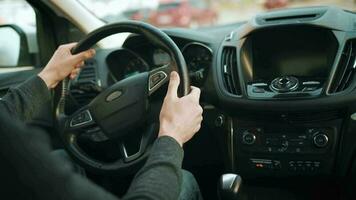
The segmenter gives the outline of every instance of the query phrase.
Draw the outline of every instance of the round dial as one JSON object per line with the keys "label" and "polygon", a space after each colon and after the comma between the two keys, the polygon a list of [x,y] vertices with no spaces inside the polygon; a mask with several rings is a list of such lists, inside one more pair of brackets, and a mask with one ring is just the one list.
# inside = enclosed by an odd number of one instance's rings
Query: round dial
{"label": "round dial", "polygon": [[202,44],[198,43],[193,43],[186,45],[183,49],[183,55],[186,61],[189,70],[193,72],[195,72],[199,70],[207,68],[211,65],[212,57],[212,50],[208,47]]}
{"label": "round dial", "polygon": [[134,58],[130,60],[127,65],[124,69],[123,73],[123,77],[126,78],[144,71],[146,70],[146,66],[142,61],[142,60],[138,58]]}
{"label": "round dial", "polygon": [[323,133],[319,132],[320,133],[315,134],[313,138],[313,142],[316,147],[321,148],[326,147],[328,145],[329,139],[327,135]]}

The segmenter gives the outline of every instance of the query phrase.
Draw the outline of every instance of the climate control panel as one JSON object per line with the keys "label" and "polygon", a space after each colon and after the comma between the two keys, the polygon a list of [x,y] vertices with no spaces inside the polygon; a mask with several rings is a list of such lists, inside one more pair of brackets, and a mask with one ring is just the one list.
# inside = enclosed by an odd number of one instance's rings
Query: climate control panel
{"label": "climate control panel", "polygon": [[333,134],[333,128],[311,128],[288,130],[276,130],[260,128],[247,128],[239,130],[237,139],[239,144],[241,145],[241,149],[249,152],[272,153],[281,153],[279,154],[288,153],[295,153],[318,154],[325,153],[329,148],[332,142]]}
{"label": "climate control panel", "polygon": [[244,175],[251,175],[256,176],[260,175],[267,176],[280,176],[317,175],[328,173],[332,170],[337,134],[337,128],[333,127],[300,127],[284,125],[280,126],[242,127],[235,130],[235,151],[237,167],[238,172]]}

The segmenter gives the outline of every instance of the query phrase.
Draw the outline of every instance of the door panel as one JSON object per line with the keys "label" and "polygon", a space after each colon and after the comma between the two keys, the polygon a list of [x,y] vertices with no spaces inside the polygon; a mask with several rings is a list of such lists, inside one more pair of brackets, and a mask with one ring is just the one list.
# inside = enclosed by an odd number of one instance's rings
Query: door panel
{"label": "door panel", "polygon": [[[37,74],[38,74],[41,69],[37,68],[29,67],[29,68],[13,72],[0,73],[0,97],[2,97],[7,91],[10,87],[14,87],[22,83],[28,79],[29,78]],[[1,68],[0,70],[1,72]]]}

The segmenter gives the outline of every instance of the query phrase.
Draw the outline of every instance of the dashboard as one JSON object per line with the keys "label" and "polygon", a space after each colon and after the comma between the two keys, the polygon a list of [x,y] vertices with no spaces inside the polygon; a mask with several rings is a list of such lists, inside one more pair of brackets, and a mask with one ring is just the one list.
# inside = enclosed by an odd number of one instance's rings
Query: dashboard
{"label": "dashboard", "polygon": [[[192,83],[202,89],[202,104],[204,108],[204,123],[208,130],[219,139],[219,148],[224,149],[222,157],[226,162],[229,169],[251,179],[262,177],[295,177],[346,176],[352,164],[356,150],[356,126],[354,122],[356,118],[356,96],[354,92],[356,85],[356,14],[338,8],[330,7],[313,7],[269,12],[258,15],[249,21],[223,26],[198,29],[163,29],[171,37],[180,49],[186,61]],[[92,91],[91,99],[103,88],[135,74],[173,63],[170,54],[160,47],[148,42],[145,38],[139,35],[131,35],[120,49],[106,50],[98,50],[96,60],[88,63],[76,80],[71,81],[71,100],[79,107],[86,102],[81,99]],[[86,81],[85,77],[91,73],[92,80]]]}
{"label": "dashboard", "polygon": [[[174,64],[174,61],[169,53],[161,48],[149,43],[144,43],[142,38],[137,38],[138,36],[134,36],[126,41],[123,48],[110,53],[107,58],[107,64],[111,75],[115,81],[121,80],[137,73],[154,69],[165,65]],[[196,42],[183,41],[184,46],[180,46],[188,68],[190,77],[193,85],[199,86],[203,86],[204,81],[212,64],[212,60],[213,52],[211,48],[204,43]],[[115,61],[121,61],[118,63]]]}

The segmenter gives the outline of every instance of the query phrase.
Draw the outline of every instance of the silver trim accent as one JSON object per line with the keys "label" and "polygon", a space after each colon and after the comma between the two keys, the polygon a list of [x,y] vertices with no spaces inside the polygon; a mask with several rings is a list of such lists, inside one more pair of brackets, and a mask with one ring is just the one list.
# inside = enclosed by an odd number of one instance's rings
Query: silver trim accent
{"label": "silver trim accent", "polygon": [[143,138],[141,138],[140,143],[139,150],[135,153],[131,155],[128,155],[125,144],[123,143],[121,143],[122,150],[124,155],[124,160],[125,162],[129,162],[134,160],[138,158],[142,153]]}
{"label": "silver trim accent", "polygon": [[252,86],[257,87],[264,87],[269,85],[266,83],[253,83]]}
{"label": "silver trim accent", "polygon": [[215,106],[213,105],[208,104],[203,106],[204,110],[207,109],[215,109]]}
{"label": "silver trim accent", "polygon": [[[156,72],[153,74],[149,76],[149,80],[148,87],[149,91],[151,91],[160,86],[160,82],[161,83],[168,77],[166,73],[163,71],[160,71]],[[152,87],[151,86],[151,80],[152,76],[156,75],[157,74],[163,74],[164,76],[165,77],[158,82]]]}
{"label": "silver trim accent", "polygon": [[[356,113],[352,113],[354,114],[351,114],[350,118],[355,121],[356,121]],[[0,99],[1,101],[1,97]]]}
{"label": "silver trim accent", "polygon": [[231,41],[233,38],[235,32],[233,31],[231,32],[230,33],[230,34],[225,37],[225,41]]}
{"label": "silver trim accent", "polygon": [[[279,82],[280,80],[280,78],[277,78],[275,79],[271,82],[270,87],[273,91],[280,92],[281,92],[281,90],[275,87],[273,83],[278,80]],[[296,83],[293,87],[289,88],[289,90],[285,92],[291,92],[295,90],[299,87],[299,80],[297,79],[298,78],[292,77],[295,78],[297,82]]]}
{"label": "silver trim accent", "polygon": [[86,110],[77,114],[78,115],[82,113],[86,113],[85,112],[88,114],[89,118],[89,120],[83,122],[78,124],[73,125],[73,118],[71,119],[70,126],[71,128],[79,126],[86,124],[87,124],[93,121],[91,114],[89,111],[90,110]]}
{"label": "silver trim accent", "polygon": [[235,161],[234,150],[235,152],[234,147],[234,129],[233,122],[232,118],[229,118],[228,121],[229,121],[228,128],[228,135],[229,133],[228,137],[229,141],[228,141],[230,146],[229,150],[230,152],[229,151],[231,158],[230,158],[231,160],[231,170],[234,170],[235,168]]}
{"label": "silver trim accent", "polygon": [[229,74],[228,70],[227,69],[227,65],[225,63],[223,66],[223,70],[224,74]]}
{"label": "silver trim accent", "polygon": [[304,85],[320,85],[320,82],[318,81],[307,81],[302,83]]}
{"label": "silver trim accent", "polygon": [[184,51],[190,46],[195,45],[203,47],[207,49],[208,49],[212,56],[213,52],[213,50],[208,46],[202,43],[196,42],[192,42],[187,44],[181,49],[183,50],[181,50],[183,55],[184,55]]}

